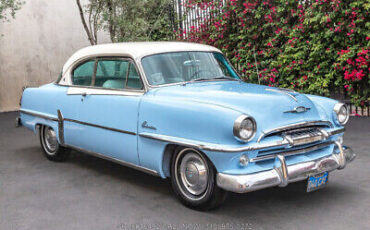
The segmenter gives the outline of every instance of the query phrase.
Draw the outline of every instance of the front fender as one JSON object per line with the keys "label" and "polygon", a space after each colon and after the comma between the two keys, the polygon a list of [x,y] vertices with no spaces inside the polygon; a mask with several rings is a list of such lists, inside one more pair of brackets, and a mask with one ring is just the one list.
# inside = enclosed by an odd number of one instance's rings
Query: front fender
{"label": "front fender", "polygon": [[343,127],[339,125],[334,121],[333,111],[334,107],[338,102],[339,101],[330,98],[319,96],[306,94],[307,97],[314,103],[316,107],[320,112],[320,116],[324,119],[328,120],[336,127]]}
{"label": "front fender", "polygon": [[219,144],[234,144],[237,142],[233,134],[233,125],[236,118],[241,115],[241,113],[232,109],[213,104],[183,100],[178,100],[174,101],[169,98],[160,98],[147,96],[143,98],[140,107],[138,123],[139,124],[138,131],[139,133],[146,132],[195,140],[205,142]]}
{"label": "front fender", "polygon": [[164,151],[168,143],[156,140],[148,139],[139,134],[156,134],[192,140],[199,142],[219,144],[230,145],[240,145],[233,135],[233,126],[235,119],[242,114],[232,109],[218,105],[192,101],[188,100],[171,100],[171,98],[157,97],[145,95],[142,100],[139,108],[138,129],[138,143],[140,164],[145,167],[155,169],[165,178],[162,165]]}

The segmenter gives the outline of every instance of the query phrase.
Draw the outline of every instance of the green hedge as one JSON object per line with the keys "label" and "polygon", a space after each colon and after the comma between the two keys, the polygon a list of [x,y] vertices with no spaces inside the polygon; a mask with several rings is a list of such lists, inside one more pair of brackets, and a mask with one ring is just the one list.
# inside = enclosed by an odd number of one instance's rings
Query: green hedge
{"label": "green hedge", "polygon": [[[293,0],[284,1],[268,0],[242,1],[230,0],[220,8],[219,1],[196,0],[188,2],[185,6],[189,8],[194,6],[211,9],[216,16],[203,21],[198,27],[191,27],[190,31],[180,30],[178,34],[179,39],[186,39],[193,42],[198,42],[213,45],[221,49],[238,68],[247,81],[275,86],[291,88],[301,92],[329,96],[339,93],[350,99],[358,105],[370,100],[370,82],[369,78],[370,68],[370,22],[369,18],[370,0],[354,0],[350,1],[328,0],[301,1]],[[256,75],[259,71],[259,79]]]}

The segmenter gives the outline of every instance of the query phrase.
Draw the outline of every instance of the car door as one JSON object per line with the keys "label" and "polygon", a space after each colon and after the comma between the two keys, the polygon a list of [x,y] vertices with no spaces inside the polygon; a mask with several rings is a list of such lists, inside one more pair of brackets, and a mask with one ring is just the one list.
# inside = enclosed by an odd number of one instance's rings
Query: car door
{"label": "car door", "polygon": [[[78,137],[79,142],[77,147],[108,157],[135,164],[139,164],[137,149],[137,129],[138,109],[141,98],[144,93],[143,84],[133,61],[127,58],[97,58],[95,61],[95,67],[90,86],[86,87],[70,87],[68,91],[68,95],[79,95],[80,99],[79,114],[79,119],[71,122],[78,123]],[[76,82],[73,78],[72,82]]]}

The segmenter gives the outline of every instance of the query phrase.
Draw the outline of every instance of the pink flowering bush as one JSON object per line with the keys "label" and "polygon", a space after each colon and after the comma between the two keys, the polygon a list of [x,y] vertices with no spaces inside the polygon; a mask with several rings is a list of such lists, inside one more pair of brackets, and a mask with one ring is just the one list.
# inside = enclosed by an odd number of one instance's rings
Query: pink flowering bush
{"label": "pink flowering bush", "polygon": [[247,82],[255,82],[259,80],[264,84],[295,89],[301,92],[331,96],[338,93],[350,98],[359,105],[370,100],[370,82],[369,78],[370,70],[370,2],[366,0],[354,0],[350,1],[338,0],[308,0],[304,1],[290,0],[249,0],[245,1],[229,0],[224,6],[220,5],[220,1],[200,0],[187,1],[186,7],[191,7],[195,5],[204,9],[210,9],[212,16],[198,25],[191,27],[189,31],[178,31],[178,38],[213,45],[222,50],[240,71]]}

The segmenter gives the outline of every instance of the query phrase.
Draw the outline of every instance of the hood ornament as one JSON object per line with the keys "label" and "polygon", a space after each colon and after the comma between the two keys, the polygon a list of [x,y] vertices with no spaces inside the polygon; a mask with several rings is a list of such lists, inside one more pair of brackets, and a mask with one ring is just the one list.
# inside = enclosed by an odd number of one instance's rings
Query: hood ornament
{"label": "hood ornament", "polygon": [[306,107],[302,106],[297,106],[299,107],[296,107],[292,110],[286,111],[283,113],[300,113],[305,112],[311,109],[311,108]]}
{"label": "hood ornament", "polygon": [[269,91],[281,93],[286,95],[293,99],[293,100],[297,102],[298,101],[294,94],[295,93],[297,93],[294,90],[282,88],[265,88],[266,91]]}

